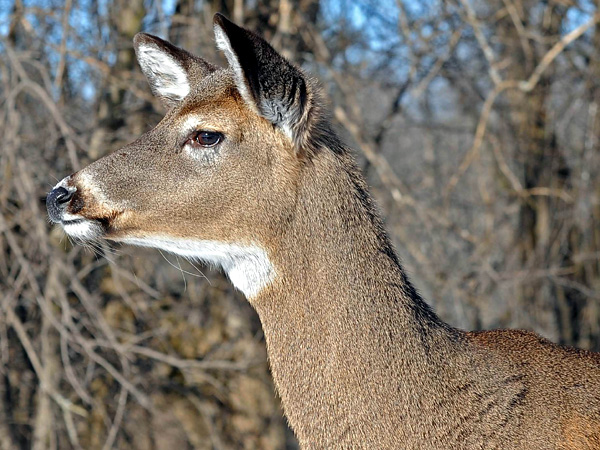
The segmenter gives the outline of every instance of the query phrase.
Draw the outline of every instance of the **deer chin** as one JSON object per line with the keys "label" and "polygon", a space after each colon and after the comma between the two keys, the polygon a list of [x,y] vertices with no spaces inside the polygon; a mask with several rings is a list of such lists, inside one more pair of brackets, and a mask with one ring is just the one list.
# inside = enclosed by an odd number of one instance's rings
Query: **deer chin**
{"label": "deer chin", "polygon": [[78,242],[89,242],[103,237],[105,233],[103,225],[98,220],[91,220],[78,215],[65,214],[61,223],[62,228],[69,237]]}

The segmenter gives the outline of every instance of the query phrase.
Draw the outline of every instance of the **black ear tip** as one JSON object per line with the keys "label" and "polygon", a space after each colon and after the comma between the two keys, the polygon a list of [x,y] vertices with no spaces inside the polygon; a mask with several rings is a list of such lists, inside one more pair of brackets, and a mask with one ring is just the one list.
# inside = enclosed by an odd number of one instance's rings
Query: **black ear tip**
{"label": "black ear tip", "polygon": [[226,25],[233,23],[227,19],[224,15],[220,13],[216,13],[213,18],[213,23],[220,26],[224,28]]}
{"label": "black ear tip", "polygon": [[139,32],[134,36],[133,41],[135,47],[137,47],[142,44],[146,43],[150,43],[154,41],[155,40],[154,36],[151,35],[143,32]]}

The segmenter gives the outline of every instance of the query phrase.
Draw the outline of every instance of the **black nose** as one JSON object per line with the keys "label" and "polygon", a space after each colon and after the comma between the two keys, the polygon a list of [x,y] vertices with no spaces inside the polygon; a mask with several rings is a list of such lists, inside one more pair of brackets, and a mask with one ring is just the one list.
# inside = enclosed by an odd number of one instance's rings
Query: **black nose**
{"label": "black nose", "polygon": [[66,205],[73,196],[75,190],[70,191],[63,187],[57,187],[50,192],[46,198],[46,205],[48,212],[51,221],[57,223],[61,222]]}

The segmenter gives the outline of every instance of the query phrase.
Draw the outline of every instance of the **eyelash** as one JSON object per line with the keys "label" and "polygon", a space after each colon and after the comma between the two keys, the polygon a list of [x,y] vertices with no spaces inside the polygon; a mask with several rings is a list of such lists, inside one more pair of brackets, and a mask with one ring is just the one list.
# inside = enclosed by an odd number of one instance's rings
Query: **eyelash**
{"label": "eyelash", "polygon": [[203,130],[199,130],[192,133],[186,142],[186,145],[189,145],[195,148],[209,148],[214,147],[222,142],[224,138],[223,134],[219,132]]}

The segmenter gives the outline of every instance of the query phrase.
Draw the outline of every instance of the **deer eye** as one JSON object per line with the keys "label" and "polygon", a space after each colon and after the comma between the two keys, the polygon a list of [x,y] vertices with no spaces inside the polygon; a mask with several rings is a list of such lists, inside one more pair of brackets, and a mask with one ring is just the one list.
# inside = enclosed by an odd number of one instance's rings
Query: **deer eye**
{"label": "deer eye", "polygon": [[222,141],[223,137],[222,133],[211,131],[195,131],[190,137],[187,142],[189,144],[195,147],[206,147],[204,148],[212,147],[216,145]]}

